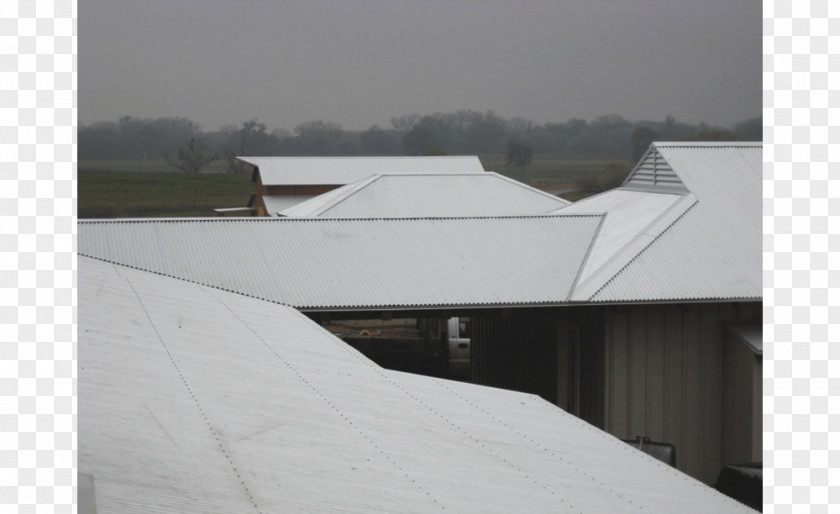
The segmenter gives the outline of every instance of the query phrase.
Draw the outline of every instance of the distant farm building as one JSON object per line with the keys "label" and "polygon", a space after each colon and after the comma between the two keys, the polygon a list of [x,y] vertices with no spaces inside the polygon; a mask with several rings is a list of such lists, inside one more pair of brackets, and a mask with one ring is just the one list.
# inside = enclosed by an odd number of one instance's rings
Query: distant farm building
{"label": "distant farm building", "polygon": [[494,216],[506,216],[544,214],[569,204],[567,201],[493,172],[470,174],[377,174],[339,188],[279,212],[279,216],[299,218],[303,217],[334,218],[408,218]]}
{"label": "distant farm building", "polygon": [[[761,144],[751,143],[654,143],[621,187],[544,214],[388,218],[359,210],[359,217],[329,218],[80,221],[79,255],[142,270],[291,307],[318,321],[356,317],[444,317],[463,315],[472,317],[472,380],[478,383],[536,394],[620,438],[646,437],[676,445],[678,469],[711,484],[723,465],[761,458],[759,398],[761,312]],[[328,215],[343,197],[351,208],[355,195],[387,182],[374,178],[310,204],[309,215]]]}
{"label": "distant farm building", "polygon": [[383,157],[254,157],[240,156],[239,160],[252,167],[251,180],[256,186],[248,206],[258,216],[272,216],[299,203],[337,188],[369,177],[376,174],[397,174],[438,173],[447,174],[484,173],[483,167],[476,156]]}

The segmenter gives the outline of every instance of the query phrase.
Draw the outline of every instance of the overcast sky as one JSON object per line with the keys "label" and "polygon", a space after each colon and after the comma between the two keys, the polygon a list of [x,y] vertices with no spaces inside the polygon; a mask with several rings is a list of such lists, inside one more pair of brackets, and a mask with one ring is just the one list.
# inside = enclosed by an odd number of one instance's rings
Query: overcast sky
{"label": "overcast sky", "polygon": [[504,117],[525,117],[541,123],[616,114],[632,120],[661,120],[670,115],[682,121],[724,125],[761,115],[762,43],[761,0],[505,0],[300,0],[79,0],[79,37],[78,114],[80,124],[115,120],[124,115],[146,118],[171,116],[190,118],[208,130],[257,118],[271,129],[319,119],[340,123],[347,129],[364,129],[374,124],[388,128],[392,116],[413,113],[427,114],[465,109],[493,111]]}

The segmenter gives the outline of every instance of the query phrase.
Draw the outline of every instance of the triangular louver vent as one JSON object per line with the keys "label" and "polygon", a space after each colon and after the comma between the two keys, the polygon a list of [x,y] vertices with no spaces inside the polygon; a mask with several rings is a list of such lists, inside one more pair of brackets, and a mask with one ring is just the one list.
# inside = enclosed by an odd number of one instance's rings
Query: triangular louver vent
{"label": "triangular louver vent", "polygon": [[689,191],[670,165],[653,145],[624,182],[622,187],[628,189],[655,192],[687,194]]}

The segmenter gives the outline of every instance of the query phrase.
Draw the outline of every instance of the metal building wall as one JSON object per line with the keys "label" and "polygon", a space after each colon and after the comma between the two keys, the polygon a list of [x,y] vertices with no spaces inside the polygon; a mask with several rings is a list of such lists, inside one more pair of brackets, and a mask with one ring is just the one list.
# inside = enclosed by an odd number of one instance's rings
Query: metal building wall
{"label": "metal building wall", "polygon": [[605,369],[604,360],[604,318],[607,306],[587,306],[581,307],[514,309],[507,311],[488,311],[472,317],[471,359],[472,379],[475,383],[536,394],[568,410],[569,405],[558,401],[558,380],[566,380],[566,370],[558,371],[558,344],[570,342],[568,336],[564,337],[559,332],[565,328],[574,327],[578,337],[577,348],[569,349],[575,357],[576,386],[575,405],[571,405],[572,412],[593,425],[604,428]]}
{"label": "metal building wall", "polygon": [[726,334],[724,342],[723,385],[724,389],[723,402],[723,421],[724,433],[722,453],[723,465],[762,461],[762,357],[732,335]]}
{"label": "metal building wall", "polygon": [[472,381],[479,384],[536,394],[551,402],[555,401],[556,326],[552,309],[517,309],[503,312],[496,311],[472,317],[471,353]]}
{"label": "metal building wall", "polygon": [[619,438],[630,438],[640,435],[676,445],[678,468],[707,483],[713,483],[720,471],[722,459],[722,395],[731,393],[723,390],[723,322],[730,320],[756,320],[761,318],[760,302],[739,303],[705,303],[610,306],[607,311],[606,336],[606,430]]}

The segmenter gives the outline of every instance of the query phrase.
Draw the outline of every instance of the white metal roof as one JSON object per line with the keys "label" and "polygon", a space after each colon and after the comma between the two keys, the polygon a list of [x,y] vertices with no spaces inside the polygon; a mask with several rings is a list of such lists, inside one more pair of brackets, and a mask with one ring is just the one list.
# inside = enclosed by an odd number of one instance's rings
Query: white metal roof
{"label": "white metal roof", "polygon": [[479,305],[494,306],[526,304],[565,303],[602,217],[597,215],[415,219],[364,219],[350,220],[266,218],[228,218],[80,221],[78,225],[78,253],[84,255],[307,309],[386,307],[394,308]]}
{"label": "white metal roof", "polygon": [[482,173],[484,170],[477,156],[432,156],[410,157],[261,157],[243,156],[238,159],[258,169],[262,184],[269,186],[274,185],[314,185],[318,184],[339,185],[352,183],[374,174],[393,173]]}
{"label": "white metal roof", "polygon": [[[682,195],[641,192],[616,189],[585,199],[554,212],[570,214],[575,213],[605,213],[604,221],[582,270],[578,283],[572,298],[586,300],[607,280],[613,276],[671,222],[696,200],[693,196],[686,203],[686,197]],[[663,217],[667,220],[665,224],[658,223]]]}
{"label": "white metal roof", "polygon": [[720,513],[752,511],[695,480],[532,395],[388,371],[377,366],[291,308],[81,257],[78,264],[79,298],[78,382],[79,422],[78,470],[94,477],[97,513],[104,514],[128,512],[303,512],[307,513],[478,512],[583,512]]}
{"label": "white metal roof", "polygon": [[508,216],[542,214],[569,204],[567,201],[493,172],[477,174],[382,174],[369,177],[319,196],[281,212],[282,216],[295,217],[348,218],[391,217],[454,217],[477,216]]}
{"label": "white metal roof", "polygon": [[580,201],[552,213],[604,213],[605,218],[571,299],[575,301],[666,301],[712,299],[759,299],[762,293],[761,260],[761,143],[654,143],[621,187]]}
{"label": "white metal roof", "polygon": [[653,143],[654,147],[696,199],[679,217],[653,237],[652,241],[633,257],[591,297],[591,301],[668,301],[688,299],[759,299],[762,294],[762,215],[761,196],[762,145],[758,143]]}
{"label": "white metal roof", "polygon": [[261,197],[266,209],[266,214],[269,216],[278,216],[279,213],[294,206],[316,197],[313,195],[264,195]]}

